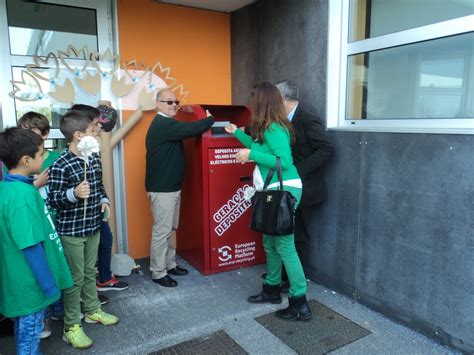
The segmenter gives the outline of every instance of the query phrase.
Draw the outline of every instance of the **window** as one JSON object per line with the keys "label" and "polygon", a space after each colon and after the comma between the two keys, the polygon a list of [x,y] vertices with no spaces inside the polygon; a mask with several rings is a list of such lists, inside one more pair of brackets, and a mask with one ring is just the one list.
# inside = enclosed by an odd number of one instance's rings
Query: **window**
{"label": "window", "polygon": [[[63,137],[58,129],[59,119],[71,105],[52,100],[45,94],[54,91],[67,80],[65,66],[78,71],[77,75],[85,75],[78,72],[88,61],[87,56],[95,52],[101,53],[109,49],[113,50],[110,1],[83,0],[79,2],[74,0],[38,0],[34,1],[14,0],[0,0],[0,76],[2,80],[0,84],[0,128],[16,125],[16,120],[24,113],[30,111],[38,111],[50,119],[52,128],[49,136],[54,139]],[[75,101],[96,106],[98,99],[78,90]],[[10,80],[18,82],[19,97],[14,99],[8,95],[13,90]],[[25,67],[35,62],[34,74],[25,74]],[[61,51],[65,54],[61,58],[48,56],[49,52],[56,54]],[[57,70],[61,70],[61,79],[57,80],[55,76]],[[76,49],[77,53],[69,50],[70,46]]]}
{"label": "window", "polygon": [[369,131],[456,133],[474,134],[474,0],[432,0],[428,3],[424,0],[336,0],[329,3],[328,77],[327,110],[328,128]]}
{"label": "window", "polygon": [[90,51],[98,51],[96,10],[92,9],[66,6],[37,2],[27,2],[23,0],[7,0],[7,16],[9,32],[10,46],[10,53],[14,55],[45,56],[49,53],[64,49],[71,45],[77,48],[87,45]]}

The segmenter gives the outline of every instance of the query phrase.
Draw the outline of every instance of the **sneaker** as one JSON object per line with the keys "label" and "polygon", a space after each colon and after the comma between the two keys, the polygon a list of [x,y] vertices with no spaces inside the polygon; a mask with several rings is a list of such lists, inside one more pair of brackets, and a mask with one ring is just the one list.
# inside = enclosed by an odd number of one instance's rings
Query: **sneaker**
{"label": "sneaker", "polygon": [[122,282],[118,280],[114,277],[112,277],[112,279],[108,281],[103,283],[97,282],[97,290],[100,291],[123,290],[124,290],[128,288],[128,284],[124,282]]}
{"label": "sneaker", "polygon": [[78,324],[74,324],[68,331],[64,330],[62,339],[76,349],[86,349],[92,346],[93,342],[84,332],[82,327]]}
{"label": "sneaker", "polygon": [[43,329],[40,334],[40,339],[45,339],[51,336],[51,330],[49,326],[49,319],[44,319],[43,324],[44,322]]}
{"label": "sneaker", "polygon": [[107,313],[103,311],[99,308],[95,313],[91,314],[85,314],[85,322],[88,323],[100,323],[107,326],[116,324],[119,322],[119,318],[117,316]]}
{"label": "sneaker", "polygon": [[104,305],[110,302],[110,298],[104,295],[100,294],[98,294],[98,298],[100,302],[101,305]]}

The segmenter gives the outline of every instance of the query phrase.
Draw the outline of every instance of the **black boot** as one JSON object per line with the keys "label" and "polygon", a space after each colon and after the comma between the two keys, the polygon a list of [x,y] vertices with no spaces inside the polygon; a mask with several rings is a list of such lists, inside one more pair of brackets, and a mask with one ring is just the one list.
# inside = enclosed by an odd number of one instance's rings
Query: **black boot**
{"label": "black boot", "polygon": [[248,302],[253,303],[269,303],[278,304],[282,302],[281,296],[280,293],[280,287],[279,285],[275,285],[275,286],[263,284],[263,288],[261,293],[260,294],[248,297]]}
{"label": "black boot", "polygon": [[308,304],[306,300],[306,296],[304,295],[296,298],[290,297],[288,298],[289,302],[289,307],[282,310],[276,312],[277,317],[286,320],[290,321],[297,320],[302,320],[306,321],[311,319],[312,314]]}

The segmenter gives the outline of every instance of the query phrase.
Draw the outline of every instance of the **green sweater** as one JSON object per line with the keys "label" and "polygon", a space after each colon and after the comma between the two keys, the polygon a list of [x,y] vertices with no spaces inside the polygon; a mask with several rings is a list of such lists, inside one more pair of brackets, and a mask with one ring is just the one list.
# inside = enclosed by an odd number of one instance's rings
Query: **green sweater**
{"label": "green sweater", "polygon": [[184,177],[185,165],[185,159],[182,140],[188,138],[200,135],[210,128],[214,122],[213,116],[193,122],[184,122],[158,114],[151,123],[146,136],[146,171],[145,186],[147,192],[170,192],[179,191]]}
{"label": "green sweater", "polygon": [[[278,124],[274,123],[264,132],[264,139],[262,144],[256,142],[248,135],[238,128],[234,134],[239,141],[245,146],[250,149],[249,159],[255,161],[260,171],[261,177],[264,182],[270,169],[276,169],[276,157],[280,157],[282,170],[282,177],[283,181],[296,180],[301,179],[293,163],[290,141],[290,135],[286,128]],[[270,184],[277,182],[279,178],[275,172]]]}

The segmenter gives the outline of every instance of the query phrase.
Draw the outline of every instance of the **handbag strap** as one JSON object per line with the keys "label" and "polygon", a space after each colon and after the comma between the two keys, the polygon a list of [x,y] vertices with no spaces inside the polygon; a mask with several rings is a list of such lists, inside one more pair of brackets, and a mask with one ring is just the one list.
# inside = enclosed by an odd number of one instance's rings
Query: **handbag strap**
{"label": "handbag strap", "polygon": [[280,190],[283,190],[283,183],[282,174],[281,161],[280,157],[277,157],[276,167],[279,181],[280,185]]}
{"label": "handbag strap", "polygon": [[[282,169],[281,168],[281,161],[280,157],[276,157],[276,169],[278,175],[280,186],[280,190],[283,190]],[[266,190],[274,174],[275,170],[275,169],[270,169],[268,173],[264,183],[263,190]]]}

